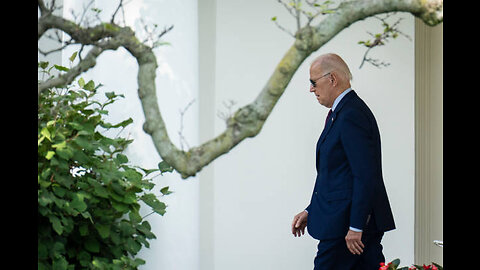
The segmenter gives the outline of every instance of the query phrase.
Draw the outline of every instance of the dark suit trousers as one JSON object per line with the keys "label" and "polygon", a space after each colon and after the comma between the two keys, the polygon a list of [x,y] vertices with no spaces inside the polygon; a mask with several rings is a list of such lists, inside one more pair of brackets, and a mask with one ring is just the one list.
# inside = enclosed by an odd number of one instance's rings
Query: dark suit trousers
{"label": "dark suit trousers", "polygon": [[[355,255],[350,252],[346,245],[345,237],[335,239],[321,240],[318,246],[318,250],[314,262],[314,270],[378,270],[380,266],[380,262],[386,262],[382,250],[381,241],[384,233],[376,230],[367,225],[362,234],[362,242],[365,246],[361,255]],[[369,223],[373,223],[371,220]]]}

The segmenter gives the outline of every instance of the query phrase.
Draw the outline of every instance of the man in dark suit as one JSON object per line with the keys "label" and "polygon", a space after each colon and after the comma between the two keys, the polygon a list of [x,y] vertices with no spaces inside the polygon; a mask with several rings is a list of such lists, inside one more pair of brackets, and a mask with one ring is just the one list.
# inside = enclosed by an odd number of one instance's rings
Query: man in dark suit
{"label": "man in dark suit", "polygon": [[351,74],[346,63],[337,54],[324,54],[315,59],[310,68],[310,92],[315,93],[319,104],[331,109],[328,114],[325,125],[316,146],[316,165],[317,175],[310,203],[306,209],[295,216],[292,223],[292,233],[296,236],[304,235],[305,226],[312,237],[319,240],[317,255],[314,260],[314,270],[378,270],[380,262],[385,262],[381,242],[384,232],[395,229],[393,217],[382,176],[380,138],[378,127],[374,116],[368,107],[350,87]]}

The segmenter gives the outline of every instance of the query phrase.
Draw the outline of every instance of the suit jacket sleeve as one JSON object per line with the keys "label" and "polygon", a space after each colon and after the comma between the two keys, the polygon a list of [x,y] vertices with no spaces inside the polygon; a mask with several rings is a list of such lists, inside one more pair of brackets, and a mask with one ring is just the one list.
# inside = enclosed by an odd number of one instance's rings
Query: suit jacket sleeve
{"label": "suit jacket sleeve", "polygon": [[379,163],[377,162],[376,151],[377,143],[373,135],[373,130],[372,119],[368,116],[366,112],[357,109],[345,113],[341,135],[341,140],[353,177],[353,185],[352,202],[350,214],[350,226],[356,228],[363,230],[368,215],[371,212],[374,195],[374,190]]}

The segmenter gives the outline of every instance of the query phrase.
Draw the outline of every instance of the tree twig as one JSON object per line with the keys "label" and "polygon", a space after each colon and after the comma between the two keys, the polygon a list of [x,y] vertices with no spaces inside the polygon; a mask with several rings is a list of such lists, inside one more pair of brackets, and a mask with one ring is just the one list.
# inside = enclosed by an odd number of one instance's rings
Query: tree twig
{"label": "tree twig", "polygon": [[183,144],[185,144],[188,150],[190,147],[186,139],[183,134],[184,122],[184,116],[186,112],[189,108],[195,101],[195,99],[194,99],[190,101],[183,110],[179,110],[180,114],[180,128],[178,132],[179,137],[180,141],[181,150],[184,151],[184,147]]}

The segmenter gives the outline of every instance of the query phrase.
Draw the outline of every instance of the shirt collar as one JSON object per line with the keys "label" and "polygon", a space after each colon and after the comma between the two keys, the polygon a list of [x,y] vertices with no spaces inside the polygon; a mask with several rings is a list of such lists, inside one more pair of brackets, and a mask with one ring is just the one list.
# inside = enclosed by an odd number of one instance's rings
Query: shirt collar
{"label": "shirt collar", "polygon": [[344,96],[353,89],[349,88],[348,88],[342,92],[335,100],[331,108],[332,112],[334,111],[336,107]]}

